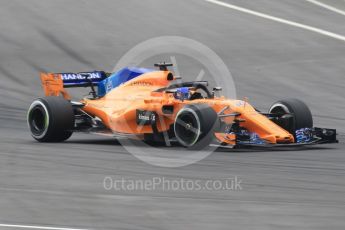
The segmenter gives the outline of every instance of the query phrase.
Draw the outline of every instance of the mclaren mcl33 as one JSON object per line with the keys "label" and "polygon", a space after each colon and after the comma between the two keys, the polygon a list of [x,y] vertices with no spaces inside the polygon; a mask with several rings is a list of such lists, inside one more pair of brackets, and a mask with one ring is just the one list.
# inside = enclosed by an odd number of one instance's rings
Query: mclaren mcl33
{"label": "mclaren mcl33", "polygon": [[[107,73],[103,71],[72,73],[41,73],[41,81],[46,96],[34,100],[27,113],[27,122],[33,138],[40,142],[59,142],[67,140],[74,132],[81,132],[130,138],[140,139],[147,142],[167,143],[174,142],[191,149],[200,149],[210,145],[215,145],[223,147],[239,147],[262,146],[268,147],[281,146],[295,146],[338,142],[335,129],[318,128],[313,126],[312,114],[307,105],[298,99],[284,99],[273,104],[268,112],[260,112],[245,100],[230,99],[220,95],[221,87],[216,87],[210,90],[206,81],[183,82],[167,69],[171,63],[159,63],[154,65],[159,69],[151,69],[132,67],[126,67],[114,73]],[[78,101],[73,101],[65,88],[90,87],[91,91],[89,96]]]}

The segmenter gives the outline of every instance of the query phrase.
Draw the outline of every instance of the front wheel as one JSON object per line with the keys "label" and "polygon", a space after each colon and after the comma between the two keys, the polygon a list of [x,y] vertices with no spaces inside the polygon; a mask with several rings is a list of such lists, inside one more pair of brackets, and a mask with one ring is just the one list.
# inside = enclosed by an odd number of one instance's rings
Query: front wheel
{"label": "front wheel", "polygon": [[72,106],[69,102],[64,99],[60,97],[43,97],[45,98],[40,98],[34,101],[29,108],[27,116],[27,122],[33,138],[40,142],[59,142],[67,140],[72,134],[72,130],[74,126],[74,114]]}
{"label": "front wheel", "polygon": [[188,105],[183,108],[177,113],[174,125],[174,133],[177,140],[182,146],[193,149],[201,149],[209,145],[214,137],[214,133],[217,128],[219,128],[219,121],[217,113],[207,104],[191,104],[193,105]]}
{"label": "front wheel", "polygon": [[312,128],[313,126],[313,120],[311,112],[307,105],[305,103],[298,99],[291,98],[289,99],[280,100],[272,105],[268,113],[280,115],[282,117],[286,115],[290,116],[293,118],[288,120],[288,122],[283,123],[278,125],[280,125],[280,126],[288,131],[295,136],[297,130],[304,128]]}

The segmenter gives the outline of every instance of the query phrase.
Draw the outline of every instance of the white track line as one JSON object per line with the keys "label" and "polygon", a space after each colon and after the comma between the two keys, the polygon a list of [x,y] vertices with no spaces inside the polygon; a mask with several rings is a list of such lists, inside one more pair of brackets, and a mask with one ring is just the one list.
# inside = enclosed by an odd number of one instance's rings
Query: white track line
{"label": "white track line", "polygon": [[205,0],[205,1],[225,7],[245,13],[253,15],[274,21],[292,26],[310,31],[330,37],[338,40],[345,41],[345,36],[331,32],[314,27],[299,23],[273,16],[255,11],[251,10],[241,7],[216,0]]}
{"label": "white track line", "polygon": [[55,227],[39,226],[22,225],[3,224],[0,224],[0,227],[11,228],[17,228],[30,229],[34,229],[51,230],[86,230],[88,229],[83,229],[67,228]]}
{"label": "white track line", "polygon": [[345,11],[343,11],[334,7],[318,1],[314,0],[304,0],[311,3],[322,7],[337,13],[341,14],[345,16]]}

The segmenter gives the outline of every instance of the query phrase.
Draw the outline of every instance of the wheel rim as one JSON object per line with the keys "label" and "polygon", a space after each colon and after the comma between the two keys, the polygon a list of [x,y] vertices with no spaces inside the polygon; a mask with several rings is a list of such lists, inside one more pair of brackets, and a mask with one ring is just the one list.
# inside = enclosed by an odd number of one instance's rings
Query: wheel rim
{"label": "wheel rim", "polygon": [[185,110],[180,111],[176,117],[174,128],[175,134],[176,137],[181,144],[187,147],[193,146],[198,140],[200,135],[200,123],[199,119],[197,115],[194,111],[189,109],[185,109]]}
{"label": "wheel rim", "polygon": [[290,113],[290,112],[287,106],[286,106],[282,104],[276,104],[272,106],[269,112],[269,113],[278,114],[286,114]]}
{"label": "wheel rim", "polygon": [[35,101],[30,107],[28,115],[28,124],[31,132],[34,137],[39,138],[43,137],[46,133],[48,129],[49,122],[49,118],[47,110],[43,104],[43,103],[39,101]]}

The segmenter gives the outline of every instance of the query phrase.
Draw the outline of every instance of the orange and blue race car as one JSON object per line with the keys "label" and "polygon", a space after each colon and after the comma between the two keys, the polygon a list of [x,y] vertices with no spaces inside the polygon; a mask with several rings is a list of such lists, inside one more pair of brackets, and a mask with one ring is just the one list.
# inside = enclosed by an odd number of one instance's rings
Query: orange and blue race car
{"label": "orange and blue race car", "polygon": [[[253,147],[295,146],[337,142],[336,129],[330,129],[313,127],[313,117],[307,105],[298,99],[284,99],[273,104],[267,113],[260,112],[245,100],[230,99],[219,95],[222,88],[216,87],[210,90],[206,81],[183,82],[167,68],[173,64],[167,63],[158,63],[154,65],[159,69],[151,69],[132,67],[126,67],[114,73],[108,73],[101,71],[74,73],[41,73],[41,79],[45,97],[36,99],[29,108],[27,115],[27,122],[33,138],[41,142],[59,142],[67,140],[74,132],[81,132],[139,139],[152,143],[164,143],[168,145],[173,142],[192,149],[201,149],[209,145],[214,145],[222,147]],[[70,96],[66,89],[74,87],[90,87],[91,91],[89,96],[78,101],[72,101]]]}

